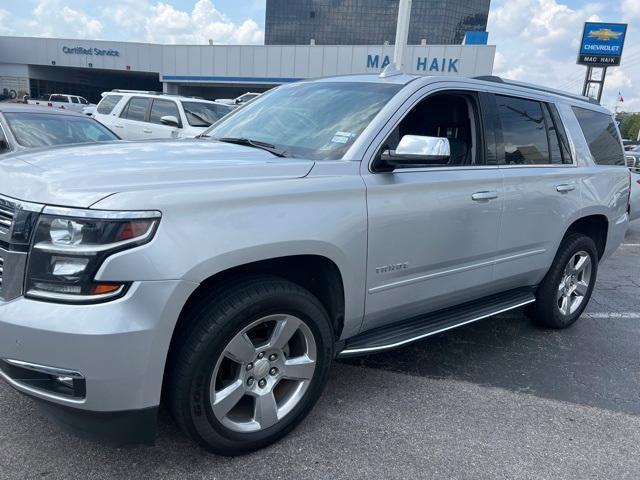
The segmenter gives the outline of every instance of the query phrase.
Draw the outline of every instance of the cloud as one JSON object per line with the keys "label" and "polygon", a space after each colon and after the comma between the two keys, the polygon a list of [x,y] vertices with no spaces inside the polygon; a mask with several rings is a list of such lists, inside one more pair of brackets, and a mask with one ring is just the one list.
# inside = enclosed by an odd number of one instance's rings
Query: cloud
{"label": "cloud", "polygon": [[27,25],[33,34],[40,36],[52,36],[56,37],[65,36],[70,36],[82,38],[98,38],[102,33],[103,29],[103,25],[101,21],[79,9],[72,8],[64,3],[60,0],[40,0],[36,6],[32,13],[32,17],[27,21]]}
{"label": "cloud", "polygon": [[198,0],[191,11],[180,10],[169,3],[159,2],[154,4],[144,1],[116,0],[111,11],[107,14],[117,27],[137,40],[158,43],[172,43],[201,44],[206,43],[210,40],[217,44],[259,44],[264,42],[264,33],[253,19],[248,19],[238,25],[233,22],[215,7],[211,0]]}
{"label": "cloud", "polygon": [[624,14],[626,21],[640,21],[640,2],[637,0],[623,0],[621,7],[621,10]]}
{"label": "cloud", "polygon": [[[560,0],[493,0],[491,6],[487,28],[490,33],[490,43],[497,46],[496,61],[494,67],[494,74],[521,81],[557,88],[575,93],[581,93],[586,67],[575,64],[583,22],[588,21],[618,21],[625,16],[640,15],[640,0],[625,0],[613,5],[609,3],[587,3],[577,8],[571,8]],[[603,105],[613,108],[619,91],[625,92],[625,108],[640,104],[640,99],[634,95],[634,87],[640,85],[640,47],[631,28],[626,42],[622,67],[609,68],[603,96]]]}
{"label": "cloud", "polygon": [[10,35],[14,33],[12,25],[12,18],[10,13],[6,10],[0,8],[0,34],[5,35]]}
{"label": "cloud", "polygon": [[[183,10],[175,6],[169,1],[125,0],[111,0],[106,8],[95,9],[95,13],[88,14],[83,8],[88,3],[77,0],[38,0],[35,7],[27,18],[13,15],[5,9],[0,8],[0,35],[20,35],[83,39],[101,39],[161,43],[206,44],[210,40],[217,44],[260,44],[264,42],[264,32],[255,20],[248,18],[240,23],[234,23],[222,12],[217,9],[211,0],[197,0],[191,10]],[[253,4],[246,6],[250,11],[254,11]]]}

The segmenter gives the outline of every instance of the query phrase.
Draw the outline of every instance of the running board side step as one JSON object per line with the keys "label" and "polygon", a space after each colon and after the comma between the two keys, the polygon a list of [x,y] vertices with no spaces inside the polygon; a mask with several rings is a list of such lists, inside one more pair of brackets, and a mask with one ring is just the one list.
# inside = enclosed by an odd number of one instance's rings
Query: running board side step
{"label": "running board side step", "polygon": [[467,324],[535,302],[535,297],[532,291],[526,290],[514,290],[494,295],[453,307],[441,310],[419,317],[373,329],[346,340],[344,349],[338,354],[338,358],[342,358],[380,352],[403,346],[441,332]]}

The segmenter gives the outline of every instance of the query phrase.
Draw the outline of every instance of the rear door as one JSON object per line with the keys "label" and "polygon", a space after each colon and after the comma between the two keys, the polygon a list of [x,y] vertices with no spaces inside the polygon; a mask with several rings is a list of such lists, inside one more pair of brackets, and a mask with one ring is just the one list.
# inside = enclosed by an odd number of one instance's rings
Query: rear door
{"label": "rear door", "polygon": [[140,140],[148,137],[148,134],[143,130],[148,129],[148,119],[151,106],[151,98],[147,97],[134,97],[130,98],[120,114],[119,118],[113,122],[114,130],[121,138],[129,140]]}
{"label": "rear door", "polygon": [[496,122],[497,154],[499,167],[503,177],[504,193],[504,207],[501,224],[495,270],[496,279],[506,288],[512,288],[540,283],[555,255],[558,243],[570,222],[573,214],[581,208],[580,178],[570,148],[562,120],[555,105],[531,98],[490,93],[494,111],[492,116]]}

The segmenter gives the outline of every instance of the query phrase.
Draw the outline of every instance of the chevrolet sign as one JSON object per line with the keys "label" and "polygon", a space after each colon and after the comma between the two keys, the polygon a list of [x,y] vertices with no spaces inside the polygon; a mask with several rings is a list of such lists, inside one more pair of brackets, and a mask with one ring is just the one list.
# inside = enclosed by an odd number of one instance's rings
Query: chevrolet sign
{"label": "chevrolet sign", "polygon": [[621,58],[627,26],[626,24],[617,24],[585,22],[577,63],[579,64],[597,66],[615,66],[620,64]]}

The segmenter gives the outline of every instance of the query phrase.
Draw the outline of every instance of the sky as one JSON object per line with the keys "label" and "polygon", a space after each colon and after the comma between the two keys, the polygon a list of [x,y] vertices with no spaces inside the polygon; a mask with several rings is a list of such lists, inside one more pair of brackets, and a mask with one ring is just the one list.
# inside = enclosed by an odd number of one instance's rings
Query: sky
{"label": "sky", "polygon": [[[640,0],[606,0],[590,2],[574,0],[492,0],[488,23],[489,43],[497,46],[494,74],[517,80],[544,85],[580,94],[586,68],[575,64],[583,21],[625,22],[630,23],[621,66],[609,69],[602,103],[612,109],[617,105],[620,110],[640,111]],[[218,44],[260,44],[264,42],[265,0],[0,0],[0,35],[17,35],[166,43],[207,43],[209,39]],[[625,102],[616,103],[620,92]]]}

